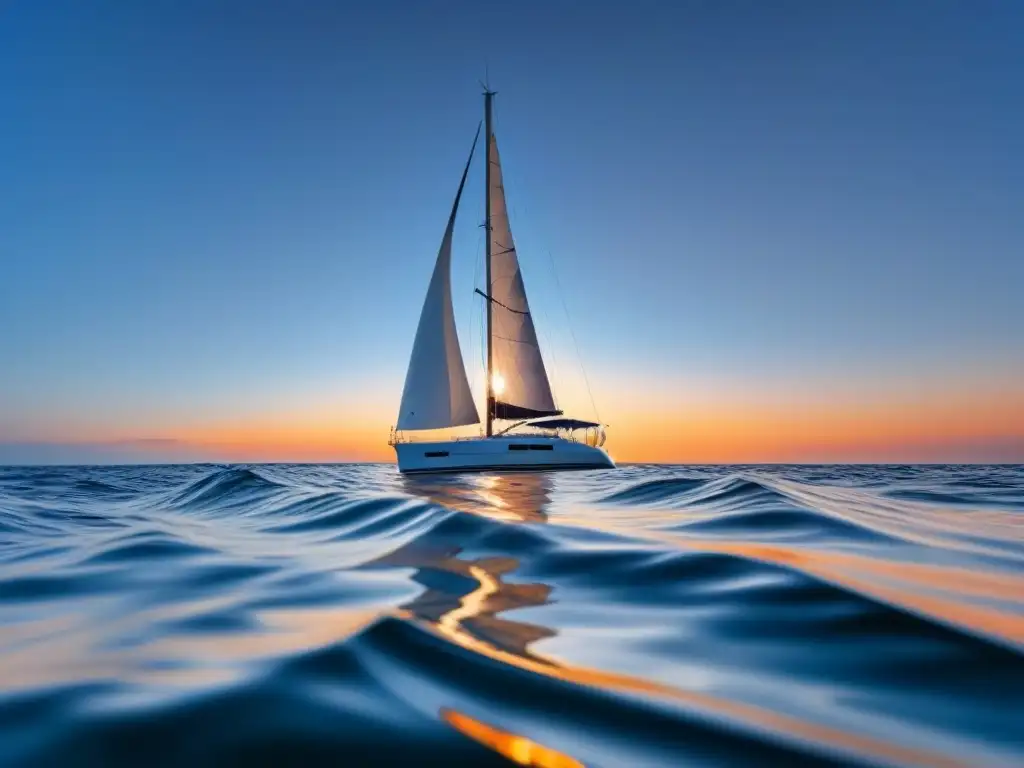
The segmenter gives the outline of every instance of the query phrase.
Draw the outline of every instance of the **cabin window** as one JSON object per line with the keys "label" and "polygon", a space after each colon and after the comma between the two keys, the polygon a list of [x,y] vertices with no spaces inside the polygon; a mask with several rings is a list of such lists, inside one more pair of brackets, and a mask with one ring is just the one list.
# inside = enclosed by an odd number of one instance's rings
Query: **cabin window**
{"label": "cabin window", "polygon": [[531,444],[513,443],[508,446],[508,450],[513,451],[542,450],[548,451],[553,450],[553,445],[549,444]]}
{"label": "cabin window", "polygon": [[425,451],[424,456],[428,458],[432,458],[449,457],[449,452],[447,451]]}

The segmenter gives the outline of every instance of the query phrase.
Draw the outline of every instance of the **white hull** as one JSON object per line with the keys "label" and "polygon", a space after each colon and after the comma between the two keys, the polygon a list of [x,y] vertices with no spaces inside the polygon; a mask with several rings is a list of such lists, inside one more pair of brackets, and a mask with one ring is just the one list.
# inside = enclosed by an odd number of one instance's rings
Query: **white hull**
{"label": "white hull", "polygon": [[604,450],[561,438],[539,435],[507,435],[503,436],[432,442],[401,442],[395,444],[399,471],[406,474],[448,472],[501,471],[537,471],[614,468],[615,464]]}

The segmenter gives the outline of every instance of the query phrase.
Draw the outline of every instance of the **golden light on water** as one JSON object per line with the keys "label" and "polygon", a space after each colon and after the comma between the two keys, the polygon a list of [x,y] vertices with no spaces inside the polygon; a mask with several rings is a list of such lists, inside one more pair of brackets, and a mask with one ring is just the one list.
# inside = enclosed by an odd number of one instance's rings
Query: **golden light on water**
{"label": "golden light on water", "polygon": [[492,749],[517,764],[542,768],[583,768],[584,764],[565,754],[524,737],[487,724],[453,710],[443,709],[441,714],[445,721],[464,735]]}

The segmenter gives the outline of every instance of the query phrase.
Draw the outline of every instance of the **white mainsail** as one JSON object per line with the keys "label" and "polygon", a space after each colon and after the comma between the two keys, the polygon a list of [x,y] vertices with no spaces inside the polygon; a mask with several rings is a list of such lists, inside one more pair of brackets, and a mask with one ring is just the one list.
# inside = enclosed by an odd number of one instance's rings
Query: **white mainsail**
{"label": "white mainsail", "polygon": [[459,203],[479,134],[479,128],[458,188],[422,310],[404,386],[397,424],[399,430],[435,429],[475,424],[480,421],[468,381],[457,334],[452,303],[450,272],[452,237]]}
{"label": "white mainsail", "polygon": [[490,339],[491,347],[491,389],[494,399],[494,417],[510,419],[528,418],[558,413],[540,351],[509,223],[496,140],[492,134],[489,138],[490,188],[490,284],[488,288],[491,307]]}

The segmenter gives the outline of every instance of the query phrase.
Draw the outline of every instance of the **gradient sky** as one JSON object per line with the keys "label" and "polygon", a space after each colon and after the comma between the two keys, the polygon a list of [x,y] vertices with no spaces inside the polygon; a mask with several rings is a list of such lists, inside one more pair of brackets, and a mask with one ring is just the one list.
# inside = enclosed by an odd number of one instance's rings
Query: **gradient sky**
{"label": "gradient sky", "polygon": [[[377,2],[371,3],[150,0],[142,2],[25,1],[0,6],[0,462],[391,459],[386,435],[395,418],[416,322],[463,162],[482,112],[478,80],[489,70],[514,233],[559,403],[578,416],[594,415],[578,361],[581,356],[615,459],[675,461],[1024,461],[1024,4],[1000,2]],[[474,162],[459,219],[453,268],[456,312],[472,382],[479,392],[481,259],[482,169]]]}

